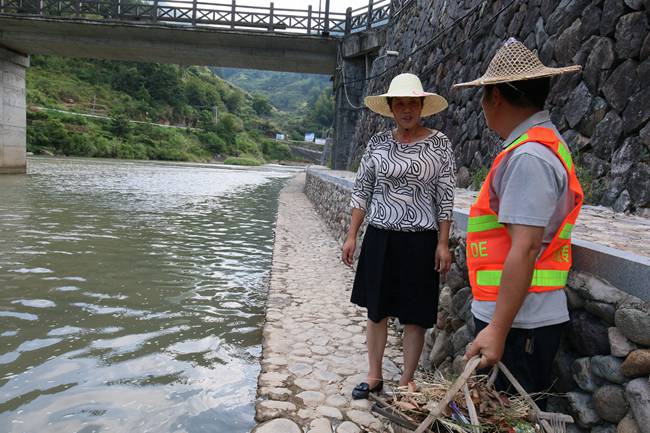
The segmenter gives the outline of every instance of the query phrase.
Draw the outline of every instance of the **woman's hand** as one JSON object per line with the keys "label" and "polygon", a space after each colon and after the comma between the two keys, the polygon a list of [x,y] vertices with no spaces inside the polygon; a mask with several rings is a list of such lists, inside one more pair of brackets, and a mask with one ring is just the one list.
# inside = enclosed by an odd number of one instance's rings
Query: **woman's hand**
{"label": "woman's hand", "polygon": [[356,237],[352,237],[348,236],[342,248],[342,260],[345,265],[352,267],[354,259],[354,255],[356,248]]}
{"label": "woman's hand", "polygon": [[451,254],[447,245],[443,244],[438,244],[435,255],[435,267],[436,271],[442,274],[446,273],[450,270],[451,264]]}

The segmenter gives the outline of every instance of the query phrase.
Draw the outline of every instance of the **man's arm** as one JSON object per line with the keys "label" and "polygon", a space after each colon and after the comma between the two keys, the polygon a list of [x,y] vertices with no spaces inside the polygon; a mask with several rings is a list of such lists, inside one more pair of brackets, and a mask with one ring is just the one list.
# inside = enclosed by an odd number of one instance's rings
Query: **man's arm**
{"label": "man's arm", "polygon": [[541,249],[544,232],[544,227],[511,224],[507,226],[512,241],[510,250],[505,261],[495,311],[491,321],[477,336],[466,353],[466,357],[470,358],[475,355],[482,354],[483,358],[478,368],[483,368],[498,362],[502,357],[506,338],[513,322],[528,293],[531,283],[535,262]]}

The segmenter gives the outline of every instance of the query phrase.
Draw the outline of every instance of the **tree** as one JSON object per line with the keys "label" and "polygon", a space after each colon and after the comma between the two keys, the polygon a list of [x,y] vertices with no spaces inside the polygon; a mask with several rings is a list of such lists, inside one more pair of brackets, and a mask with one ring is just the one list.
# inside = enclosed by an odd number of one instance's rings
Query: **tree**
{"label": "tree", "polygon": [[272,106],[268,98],[263,95],[257,94],[253,96],[252,107],[258,115],[269,115],[272,109]]}

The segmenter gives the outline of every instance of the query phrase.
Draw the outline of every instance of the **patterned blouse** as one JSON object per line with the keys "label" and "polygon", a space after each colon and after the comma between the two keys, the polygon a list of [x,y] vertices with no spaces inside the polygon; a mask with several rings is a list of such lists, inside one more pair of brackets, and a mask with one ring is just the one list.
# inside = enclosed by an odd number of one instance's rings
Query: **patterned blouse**
{"label": "patterned blouse", "polygon": [[350,207],[360,209],[366,212],[366,221],[373,226],[390,230],[407,231],[438,230],[438,221],[452,219],[455,185],[456,181],[454,157],[449,139],[441,132],[435,131],[427,137],[417,142],[404,144],[395,140],[391,130],[374,135],[370,140],[358,170],[351,198]]}

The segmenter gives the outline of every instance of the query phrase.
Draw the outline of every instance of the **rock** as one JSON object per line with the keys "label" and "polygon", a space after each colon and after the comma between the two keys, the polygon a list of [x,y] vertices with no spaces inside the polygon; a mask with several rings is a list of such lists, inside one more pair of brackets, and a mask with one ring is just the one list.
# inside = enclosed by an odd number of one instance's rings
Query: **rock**
{"label": "rock", "polygon": [[621,373],[625,376],[633,378],[641,376],[646,376],[650,374],[650,349],[638,349],[640,350],[635,350],[630,353],[622,364],[620,368]]}
{"label": "rock", "polygon": [[647,103],[650,97],[650,87],[647,87],[631,97],[623,113],[622,118],[623,119],[622,124],[623,130],[627,133],[631,132],[646,122],[650,117],[650,104]]}
{"label": "rock", "polygon": [[597,302],[587,302],[585,306],[585,310],[590,313],[598,317],[610,325],[613,325],[615,320],[615,308],[612,304]]}
{"label": "rock", "polygon": [[[623,129],[623,122],[622,120],[615,111],[609,111],[595,129],[594,134],[591,138],[591,145],[594,150],[594,152],[600,159],[609,160],[613,151],[618,146],[618,141]],[[629,104],[626,110],[630,108]]]}
{"label": "rock", "polygon": [[593,35],[597,35],[599,33],[599,29],[601,16],[601,9],[592,3],[588,6],[584,10],[581,17],[582,25],[581,29],[582,33],[582,39],[584,40]]}
{"label": "rock", "polygon": [[616,41],[616,49],[620,57],[638,57],[640,52],[641,46],[648,32],[648,18],[644,12],[634,12],[623,16],[619,20],[616,29],[615,35]]}
{"label": "rock", "polygon": [[620,384],[626,381],[625,377],[621,374],[620,369],[622,362],[620,359],[612,356],[595,356],[591,358],[591,365],[592,371],[596,376],[614,383]]}
{"label": "rock", "polygon": [[630,411],[618,424],[617,428],[616,433],[640,433],[640,429]]}
{"label": "rock", "polygon": [[593,395],[593,404],[596,411],[601,418],[612,423],[617,423],[625,416],[628,411],[629,407],[625,397],[625,393],[622,387],[613,385],[605,385],[597,390]]}
{"label": "rock", "polygon": [[642,156],[643,148],[638,137],[627,137],[622,146],[614,152],[612,156],[611,171],[612,175],[621,175],[626,174],[629,170]]}
{"label": "rock", "polygon": [[615,212],[622,213],[628,212],[632,206],[632,201],[628,191],[625,189],[617,199],[613,205],[612,208]]}
{"label": "rock", "polygon": [[610,344],[610,351],[613,356],[621,357],[625,357],[633,350],[637,347],[627,339],[618,328],[614,327],[610,327],[608,330],[608,336]]}
{"label": "rock", "polygon": [[589,428],[597,424],[600,420],[600,419],[593,405],[591,395],[580,392],[567,392],[567,398],[574,414],[576,415],[578,424],[585,428]]}
{"label": "rock", "polygon": [[462,188],[466,188],[471,184],[472,178],[471,180],[471,175],[468,168],[465,166],[461,166],[457,174],[457,187]]}
{"label": "rock", "polygon": [[294,384],[300,388],[309,391],[318,391],[321,389],[321,385],[320,381],[313,379],[300,378],[300,379],[295,379]]}
{"label": "rock", "polygon": [[432,366],[436,367],[444,362],[446,358],[450,355],[452,349],[452,345],[450,339],[450,335],[447,331],[443,330],[437,334],[435,342],[429,356]]}
{"label": "rock", "polygon": [[650,57],[650,34],[648,34],[645,39],[642,45],[639,56],[640,60],[643,61]]}
{"label": "rock", "polygon": [[298,425],[294,422],[288,419],[278,418],[264,423],[258,426],[252,430],[252,433],[302,433],[302,431]]}
{"label": "rock", "polygon": [[337,419],[343,419],[343,416],[341,412],[338,408],[327,406],[320,406],[317,408],[317,412],[326,417]]}
{"label": "rock", "polygon": [[536,45],[538,48],[543,46],[544,42],[548,39],[548,35],[544,29],[544,19],[540,16],[537,21],[535,25],[535,39]]}
{"label": "rock", "polygon": [[296,410],[296,406],[292,403],[284,401],[266,400],[258,403],[257,406],[257,410],[256,419],[259,421],[264,421],[284,415],[288,412],[292,412]]}
{"label": "rock", "polygon": [[637,76],[637,71],[638,63],[634,60],[628,59],[616,68],[609,77],[603,86],[602,91],[608,103],[615,109],[620,112],[624,109],[630,97],[638,91],[639,87],[639,79]]}
{"label": "rock", "polygon": [[647,331],[650,329],[650,315],[648,312],[633,308],[621,308],[616,312],[615,317],[616,327],[632,342],[646,346],[650,346],[650,332]]}
{"label": "rock", "polygon": [[[650,59],[646,59],[639,64],[637,71],[637,76],[640,77],[650,77]],[[644,79],[646,80],[639,80],[641,81],[641,85],[642,87],[646,87],[650,84],[650,80]]]}
{"label": "rock", "polygon": [[648,122],[640,131],[640,142],[646,146],[650,147],[650,122]]}
{"label": "rock", "polygon": [[590,55],[588,57],[583,70],[583,77],[592,92],[596,93],[599,89],[602,73],[612,67],[616,58],[616,54],[614,48],[614,42],[610,38],[604,37],[596,38],[596,41]]}
{"label": "rock", "polygon": [[454,334],[452,338],[453,352],[455,354],[461,353],[461,354],[465,352],[465,348],[467,344],[473,340],[473,335],[468,329],[467,325],[462,325]]}
{"label": "rock", "polygon": [[459,266],[454,262],[446,276],[446,285],[450,288],[452,293],[456,293],[460,289],[466,286],[466,272],[462,271]]}
{"label": "rock", "polygon": [[323,418],[317,418],[311,422],[307,433],[332,433],[332,426],[330,420]]}
{"label": "rock", "polygon": [[597,157],[591,153],[586,153],[582,158],[582,165],[589,170],[589,171],[594,178],[599,178],[603,176],[607,173],[608,169],[608,165],[602,160]]}
{"label": "rock", "polygon": [[570,127],[573,128],[581,121],[589,109],[591,104],[591,96],[585,82],[581,82],[572,93],[567,104],[564,109],[565,116]]}
{"label": "rock", "polygon": [[567,300],[568,306],[570,310],[578,310],[583,308],[585,304],[585,300],[574,290],[570,286],[566,286],[565,292],[567,296]]}
{"label": "rock", "polygon": [[603,383],[601,379],[593,374],[589,357],[585,357],[574,360],[571,369],[573,374],[573,378],[579,387],[583,390],[589,392],[593,392],[600,387]]}
{"label": "rock", "polygon": [[568,339],[575,352],[584,356],[590,356],[609,353],[609,343],[607,335],[607,328],[598,318],[584,311],[575,312],[570,312],[571,320],[568,326]]}
{"label": "rock", "polygon": [[315,406],[319,404],[325,400],[325,394],[317,391],[304,391],[296,395],[296,397],[300,398],[306,406]]}
{"label": "rock", "polygon": [[555,58],[562,64],[568,64],[576,53],[580,47],[581,36],[582,32],[582,23],[580,18],[578,18],[567,28],[563,31],[557,39],[554,52],[555,54]]}
{"label": "rock", "polygon": [[612,206],[621,193],[625,185],[624,179],[620,177],[613,178],[609,178],[606,184],[605,191],[601,199],[601,204],[608,206]]}
{"label": "rock", "polygon": [[600,34],[606,36],[613,32],[619,19],[626,11],[623,0],[605,0],[602,9],[603,12],[601,17],[600,28]]}
{"label": "rock", "polygon": [[638,378],[628,382],[626,389],[626,395],[636,421],[642,433],[650,433],[650,384],[647,378]]}
{"label": "rock", "polygon": [[632,9],[637,10],[641,10],[643,7],[643,0],[624,0],[625,4]]}
{"label": "rock", "polygon": [[362,433],[361,429],[355,424],[353,422],[347,421],[343,421],[337,428],[336,433]]}
{"label": "rock", "polygon": [[348,418],[354,423],[370,429],[379,430],[381,425],[380,421],[368,412],[367,411],[353,410],[348,410],[346,413]]}
{"label": "rock", "polygon": [[561,393],[567,392],[576,389],[576,383],[573,378],[572,365],[576,358],[570,352],[561,349],[558,352],[553,362],[553,372],[557,378],[557,380],[553,386],[554,390]]}
{"label": "rock", "polygon": [[632,200],[637,208],[650,206],[650,165],[643,163],[641,163],[636,165],[631,171],[629,180],[628,181],[628,191]]}
{"label": "rock", "polygon": [[[607,111],[608,106],[605,100],[599,97],[595,97],[592,101],[590,108],[587,114],[580,123],[577,128],[580,133],[590,137],[592,136],[597,125],[604,117]],[[585,139],[577,149],[582,150],[591,141],[587,138],[583,138]]]}
{"label": "rock", "polygon": [[465,307],[468,299],[472,296],[470,287],[465,287],[456,292],[452,300],[452,313],[458,316],[462,316]]}
{"label": "rock", "polygon": [[562,29],[567,27],[572,23],[581,15],[583,10],[589,5],[590,0],[561,0],[548,17],[545,28],[547,33],[552,34],[556,34]]}
{"label": "rock", "polygon": [[[589,145],[589,138],[585,137],[573,130],[570,129],[562,133],[564,139],[572,153],[579,153]],[[583,119],[580,123],[581,124],[585,123],[587,119]]]}
{"label": "rock", "polygon": [[582,297],[592,301],[611,304],[616,304],[626,299],[627,295],[623,292],[612,286],[603,280],[593,275],[582,272],[571,272],[569,278],[568,285]]}
{"label": "rock", "polygon": [[592,428],[590,433],[616,433],[616,426],[614,425],[605,423],[594,427],[595,428]]}

